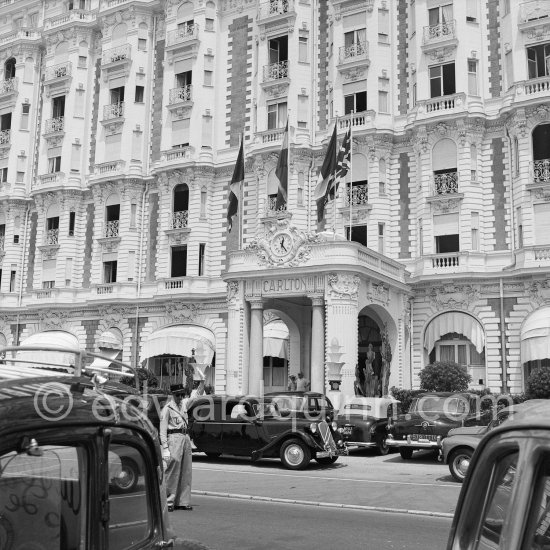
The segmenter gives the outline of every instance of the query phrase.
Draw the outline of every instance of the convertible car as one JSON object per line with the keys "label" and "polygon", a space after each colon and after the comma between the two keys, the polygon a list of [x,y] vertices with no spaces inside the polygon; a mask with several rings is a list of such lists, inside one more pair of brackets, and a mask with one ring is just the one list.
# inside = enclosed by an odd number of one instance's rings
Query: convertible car
{"label": "convertible car", "polygon": [[279,458],[287,469],[297,470],[305,468],[313,457],[319,464],[326,465],[334,463],[340,455],[348,453],[341,435],[336,432],[336,424],[328,423],[317,410],[311,412],[313,418],[308,418],[309,413],[300,407],[300,412],[295,412],[290,408],[278,406],[286,404],[275,396],[253,397],[249,396],[235,397],[210,395],[195,399],[188,410],[190,435],[197,450],[211,457],[218,457],[222,454],[249,457],[254,461],[264,458]]}

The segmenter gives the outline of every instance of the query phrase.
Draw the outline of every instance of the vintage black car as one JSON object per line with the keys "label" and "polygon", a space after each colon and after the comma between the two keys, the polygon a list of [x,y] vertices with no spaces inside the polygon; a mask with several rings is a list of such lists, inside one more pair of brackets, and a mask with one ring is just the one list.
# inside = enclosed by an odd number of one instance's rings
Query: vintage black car
{"label": "vintage black car", "polygon": [[[20,365],[6,358],[0,365],[0,549],[5,550],[23,549],[50,550],[137,548],[150,550],[168,547],[178,549],[207,548],[196,541],[185,541],[175,537],[169,525],[161,454],[156,430],[142,412],[127,402],[102,391],[100,377],[94,377],[94,389],[89,386],[90,377],[82,376],[82,360],[76,362],[73,372],[52,373],[47,364],[30,366]],[[129,456],[136,461],[139,472],[139,479],[134,491],[121,495],[113,483],[123,458]],[[81,357],[87,355],[77,350],[63,350]],[[1,352],[10,352],[13,348],[4,348]]]}
{"label": "vintage black car", "polygon": [[194,399],[188,410],[191,437],[197,450],[211,457],[218,457],[222,454],[249,457],[254,461],[264,458],[279,458],[287,469],[297,470],[305,468],[313,457],[319,464],[327,465],[334,463],[340,455],[348,453],[341,437],[335,430],[336,425],[333,426],[323,418],[323,412],[318,409],[310,410],[299,407],[297,412],[292,409],[283,407],[285,403],[291,405],[288,401],[281,400],[281,396],[266,396],[262,398],[251,396],[215,396],[211,395]]}
{"label": "vintage black car", "polygon": [[339,432],[343,434],[346,444],[351,447],[375,448],[380,455],[388,454],[389,448],[386,442],[388,418],[393,416],[394,407],[397,405],[398,401],[392,398],[376,398],[356,397],[345,403],[338,413],[336,420]]}
{"label": "vintage black car", "polygon": [[447,545],[447,550],[486,549],[534,549],[541,550],[550,548],[550,401],[546,400],[531,407],[526,407],[488,433],[481,441],[472,458],[457,505]]}
{"label": "vintage black car", "polygon": [[292,413],[292,415],[315,420],[322,419],[328,422],[333,422],[335,415],[335,409],[329,398],[322,394],[317,392],[307,391],[283,391],[281,392],[270,392],[265,394],[265,396],[271,398],[277,405],[282,414]]}
{"label": "vintage black car", "polygon": [[441,440],[447,436],[450,429],[461,426],[487,425],[491,418],[491,411],[481,412],[479,396],[468,393],[437,392],[420,394],[414,398],[408,413],[400,415],[393,421],[388,422],[388,435],[386,441],[389,447],[398,449],[403,459],[411,459],[414,450],[431,449],[438,452],[441,447]]}

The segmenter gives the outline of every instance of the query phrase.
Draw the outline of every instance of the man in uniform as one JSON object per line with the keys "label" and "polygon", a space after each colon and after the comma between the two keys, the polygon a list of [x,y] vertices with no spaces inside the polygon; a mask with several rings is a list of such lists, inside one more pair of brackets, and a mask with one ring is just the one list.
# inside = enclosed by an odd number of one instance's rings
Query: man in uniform
{"label": "man in uniform", "polygon": [[170,386],[172,397],[162,410],[160,426],[160,437],[162,448],[162,455],[165,462],[168,512],[175,509],[192,510],[190,503],[192,476],[192,450],[190,438],[188,432],[187,399],[182,399],[188,396],[188,389],[182,384],[175,384]]}

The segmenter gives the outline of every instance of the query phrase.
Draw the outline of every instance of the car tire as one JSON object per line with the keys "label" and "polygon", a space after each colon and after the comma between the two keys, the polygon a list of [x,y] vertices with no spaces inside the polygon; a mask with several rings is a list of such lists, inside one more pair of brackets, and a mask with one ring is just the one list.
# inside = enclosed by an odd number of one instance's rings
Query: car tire
{"label": "car tire", "polygon": [[413,449],[405,447],[400,447],[399,450],[400,455],[402,459],[407,460],[411,459],[413,454]]}
{"label": "car tire", "polygon": [[460,448],[451,453],[448,460],[450,473],[456,481],[462,483],[464,480],[473,454],[473,450],[469,448]]}
{"label": "car tire", "polygon": [[205,452],[205,455],[209,458],[214,458],[214,459],[218,458],[223,454],[220,452]]}
{"label": "car tire", "polygon": [[126,493],[131,492],[134,490],[138,483],[140,473],[137,464],[131,459],[127,457],[121,457],[121,464],[122,468],[120,474],[111,480],[111,486],[117,493]]}
{"label": "car tire", "polygon": [[335,456],[331,457],[321,457],[314,459],[321,465],[330,465],[336,462],[338,458],[338,456]]}
{"label": "car tire", "polygon": [[379,438],[377,442],[377,452],[380,456],[384,456],[388,454],[390,450],[390,448],[387,443],[386,438]]}
{"label": "car tire", "polygon": [[306,468],[311,459],[311,450],[304,442],[298,439],[289,439],[282,444],[280,451],[280,458],[285,468],[293,470],[298,470]]}

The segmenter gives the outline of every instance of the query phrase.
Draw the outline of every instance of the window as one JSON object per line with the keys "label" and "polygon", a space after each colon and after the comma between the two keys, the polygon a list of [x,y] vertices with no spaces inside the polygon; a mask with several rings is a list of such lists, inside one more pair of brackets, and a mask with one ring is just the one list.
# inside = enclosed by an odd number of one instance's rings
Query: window
{"label": "window", "polygon": [[19,234],[14,234],[13,239],[13,243],[15,244],[19,244]]}
{"label": "window", "polygon": [[471,227],[472,251],[479,251],[479,212],[471,212]]}
{"label": "window", "polygon": [[385,224],[383,223],[378,223],[378,250],[382,255],[384,252],[384,234]]}
{"label": "window", "polygon": [[15,58],[10,58],[5,62],[4,67],[4,80],[8,80],[15,77],[16,71],[16,62]]}
{"label": "window", "polygon": [[127,281],[131,282],[134,280],[135,272],[135,268],[136,252],[134,251],[129,251],[128,253],[127,268]]}
{"label": "window", "polygon": [[519,176],[520,165],[519,158],[519,141],[517,137],[518,136],[514,136],[513,145],[514,143],[514,166],[515,176]]}
{"label": "window", "polygon": [[418,221],[418,225],[419,255],[423,257],[423,219],[420,218]]}
{"label": "window", "polygon": [[389,92],[380,90],[378,93],[379,99],[379,112],[383,113],[387,113],[389,112],[388,107],[388,93]]}
{"label": "window", "polygon": [[135,102],[138,103],[143,103],[144,101],[144,87],[142,86],[136,86],[135,91]]}
{"label": "window", "polygon": [[147,41],[145,38],[138,38],[138,50],[142,51],[146,51]]}
{"label": "window", "polygon": [[550,203],[533,204],[534,213],[535,231],[535,245],[546,245],[550,244]]}
{"label": "window", "polygon": [[309,97],[305,95],[298,95],[298,111],[297,124],[298,128],[308,128],[309,106]]}
{"label": "window", "polygon": [[25,172],[17,171],[16,174],[16,183],[24,183]]}
{"label": "window", "polygon": [[287,103],[286,102],[282,103],[278,103],[272,104],[267,106],[268,114],[268,130],[271,130],[279,128],[283,128],[286,123],[287,115]]}
{"label": "window", "polygon": [[103,262],[103,271],[104,275],[103,282],[107,284],[111,283],[115,283],[117,280],[117,260],[113,261],[109,261]]}
{"label": "window", "polygon": [[28,103],[23,103],[22,106],[22,114],[24,114],[28,115],[30,111],[30,104]]}
{"label": "window", "polygon": [[271,391],[275,388],[286,389],[287,375],[287,360],[283,358],[270,356],[265,356],[263,359],[263,379],[265,387]]}
{"label": "window", "polygon": [[204,85],[207,86],[213,86],[213,71],[209,70],[205,70],[204,73]]}
{"label": "window", "polygon": [[124,101],[124,95],[125,90],[124,86],[120,86],[122,87],[118,87],[110,89],[110,99],[111,105],[119,105],[123,103]]}
{"label": "window", "polygon": [[182,246],[173,246],[171,249],[171,277],[182,277],[186,276],[187,266],[187,246],[186,245]]}
{"label": "window", "polygon": [[478,0],[467,0],[466,7],[466,21],[470,23],[476,23],[477,21],[477,8]]}
{"label": "window", "polygon": [[410,27],[411,33],[411,37],[415,35],[416,33],[416,7],[415,0],[410,0],[409,15]]}
{"label": "window", "polygon": [[430,86],[431,98],[438,97],[445,95],[450,95],[456,93],[455,80],[455,63],[450,63],[448,64],[433,66],[429,68]]}
{"label": "window", "polygon": [[436,254],[446,254],[460,251],[459,245],[458,214],[453,214],[437,214],[433,216],[433,219]]}
{"label": "window", "polygon": [[503,0],[503,11],[504,15],[506,15],[510,13],[510,0]]}
{"label": "window", "polygon": [[385,9],[378,9],[378,41],[381,43],[389,43],[389,11]]}
{"label": "window", "polygon": [[550,75],[550,43],[527,47],[528,69],[528,78],[531,79]]}
{"label": "window", "polygon": [[9,292],[15,292],[16,288],[16,270],[11,270],[10,275],[10,279]]}
{"label": "window", "polygon": [[367,246],[367,227],[368,226],[364,225],[351,226],[351,240],[350,237],[350,228],[348,225],[346,228],[346,238],[351,241],[356,242],[363,245],[363,246]]}
{"label": "window", "polygon": [[305,36],[300,36],[299,39],[299,56],[298,61],[303,63],[307,63],[308,61],[308,38]]}
{"label": "window", "polygon": [[189,117],[184,119],[178,120],[174,119],[172,122],[172,141],[173,143],[172,148],[180,148],[189,146],[190,122]]}
{"label": "window", "polygon": [[137,203],[133,202],[132,202],[130,206],[130,228],[136,228],[136,223],[137,207]]}
{"label": "window", "polygon": [[72,280],[73,258],[66,258],[65,269],[65,286],[70,288]]}
{"label": "window", "polygon": [[269,64],[275,64],[284,62],[288,60],[288,36],[284,35],[276,38],[270,39],[268,44],[269,52],[268,51],[269,59]]}
{"label": "window", "polygon": [[4,168],[0,168],[0,183],[6,183],[8,179],[8,168],[6,167],[2,167]]}
{"label": "window", "polygon": [[59,118],[64,117],[65,111],[65,95],[53,98],[52,103],[52,118]]}
{"label": "window", "polygon": [[468,65],[468,91],[469,95],[473,95],[475,96],[479,95],[478,87],[477,68],[477,60],[473,60],[469,59],[467,63]]}
{"label": "window", "polygon": [[48,159],[48,172],[51,173],[55,173],[60,171],[61,161],[61,156],[56,156],[58,157],[52,157]]}
{"label": "window", "polygon": [[514,81],[513,60],[513,53],[514,52],[510,51],[505,53],[505,66],[506,72],[505,71],[506,80],[506,85],[508,89],[513,85]]}
{"label": "window", "polygon": [[344,96],[344,105],[345,115],[355,113],[363,112],[367,110],[367,91],[362,91],[356,93]]}
{"label": "window", "polygon": [[477,181],[477,148],[475,144],[471,144],[470,146],[470,150],[471,178],[472,181]]}
{"label": "window", "polygon": [[79,55],[78,60],[78,68],[86,68],[87,66],[87,56],[85,56]]}
{"label": "window", "polygon": [[205,30],[208,31],[214,31],[214,19],[210,18],[205,18]]}
{"label": "window", "polygon": [[207,190],[202,188],[201,193],[201,198],[200,217],[205,219],[206,215],[207,197]]}
{"label": "window", "polygon": [[29,126],[30,103],[23,103],[22,106],[22,111],[20,125],[20,129],[23,130],[28,130]]}
{"label": "window", "polygon": [[206,244],[204,243],[200,243],[199,245],[198,272],[198,276],[203,276],[205,273],[205,254]]}
{"label": "window", "polygon": [[518,230],[517,233],[517,247],[521,249],[522,247],[523,249],[523,231],[522,212],[521,207],[517,207],[516,212],[516,221]]}
{"label": "window", "polygon": [[363,29],[358,29],[344,33],[344,43],[346,51],[346,57],[353,57],[362,53],[366,53],[366,28],[361,28]]}
{"label": "window", "polygon": [[0,131],[7,131],[11,130],[12,114],[11,112],[0,115]]}
{"label": "window", "polygon": [[[428,10],[429,22],[429,27],[434,27],[440,25],[444,26],[452,23],[453,19],[453,7],[452,3],[445,5],[436,7]],[[430,34],[431,37],[434,37],[433,30]],[[442,33],[446,32],[442,30]]]}
{"label": "window", "polygon": [[69,230],[68,235],[70,236],[74,236],[75,226],[76,213],[74,211],[70,211],[69,214]]}

